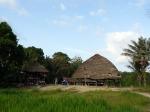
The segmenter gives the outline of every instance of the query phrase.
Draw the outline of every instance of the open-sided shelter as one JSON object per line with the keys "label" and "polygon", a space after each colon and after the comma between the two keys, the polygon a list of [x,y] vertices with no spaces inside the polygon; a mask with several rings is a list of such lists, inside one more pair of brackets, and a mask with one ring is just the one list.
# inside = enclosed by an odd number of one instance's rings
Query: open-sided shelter
{"label": "open-sided shelter", "polygon": [[95,85],[109,85],[109,83],[117,84],[119,81],[121,77],[119,74],[118,70],[117,69],[114,64],[104,57],[98,54],[97,54],[93,56],[87,60],[80,66],[79,67],[75,72],[72,77],[72,78],[77,80],[76,83],[76,84],[80,84]]}
{"label": "open-sided shelter", "polygon": [[34,63],[30,63],[25,65],[22,70],[23,71],[23,75],[25,78],[25,83],[28,85],[40,85],[45,84],[45,78],[48,74],[48,70],[42,65],[36,62]]}

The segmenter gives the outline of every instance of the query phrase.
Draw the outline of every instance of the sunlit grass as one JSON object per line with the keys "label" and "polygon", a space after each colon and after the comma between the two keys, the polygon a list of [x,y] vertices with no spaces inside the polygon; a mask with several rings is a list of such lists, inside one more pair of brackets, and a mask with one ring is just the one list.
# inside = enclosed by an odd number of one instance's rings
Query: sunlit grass
{"label": "sunlit grass", "polygon": [[47,91],[42,91],[35,89],[30,91],[24,90],[16,90],[14,89],[10,90],[6,89],[8,90],[0,90],[0,112],[140,112],[144,111],[143,112],[149,108],[150,103],[150,99],[144,97],[133,93],[125,92],[99,91],[82,93],[72,92],[67,91],[65,92],[58,89],[59,90]]}

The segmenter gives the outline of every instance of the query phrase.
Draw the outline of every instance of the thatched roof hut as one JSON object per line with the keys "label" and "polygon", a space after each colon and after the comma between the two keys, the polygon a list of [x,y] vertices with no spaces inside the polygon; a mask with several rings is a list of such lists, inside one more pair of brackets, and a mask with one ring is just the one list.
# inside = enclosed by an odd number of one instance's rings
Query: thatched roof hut
{"label": "thatched roof hut", "polygon": [[32,63],[29,63],[23,66],[23,70],[22,68],[23,73],[25,80],[24,78],[24,83],[27,85],[40,85],[45,84],[45,78],[48,74],[48,70],[42,65],[36,62]]}
{"label": "thatched roof hut", "polygon": [[42,65],[36,62],[34,63],[30,63],[24,66],[23,67],[22,71],[25,72],[29,72],[34,73],[32,72],[44,73],[48,73],[48,70]]}
{"label": "thatched roof hut", "polygon": [[114,64],[104,57],[98,54],[97,54],[93,56],[83,63],[76,71],[73,75],[73,78],[78,79],[86,79],[84,78],[89,79],[99,80],[108,79],[118,79],[122,77],[120,76],[118,71]]}

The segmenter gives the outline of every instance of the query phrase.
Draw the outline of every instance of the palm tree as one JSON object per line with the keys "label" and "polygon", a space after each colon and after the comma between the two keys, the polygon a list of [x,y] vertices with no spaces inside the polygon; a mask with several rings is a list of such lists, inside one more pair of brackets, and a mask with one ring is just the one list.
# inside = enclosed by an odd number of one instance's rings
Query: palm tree
{"label": "palm tree", "polygon": [[145,73],[147,69],[147,68],[149,65],[150,45],[150,39],[146,40],[148,39],[141,37],[138,40],[138,42],[132,40],[132,42],[131,40],[132,44],[128,44],[128,46],[129,48],[122,50],[125,52],[123,53],[122,54],[122,55],[130,57],[131,61],[130,62],[129,61],[130,65],[128,65],[128,67],[138,74],[139,85],[141,85],[142,81],[144,82],[144,86],[146,86],[146,77]]}

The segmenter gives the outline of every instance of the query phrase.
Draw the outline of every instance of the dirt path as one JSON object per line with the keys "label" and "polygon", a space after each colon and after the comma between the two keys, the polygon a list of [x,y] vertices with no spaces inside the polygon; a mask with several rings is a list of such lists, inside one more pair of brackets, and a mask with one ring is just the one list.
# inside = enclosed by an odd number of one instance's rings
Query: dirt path
{"label": "dirt path", "polygon": [[65,91],[75,91],[79,92],[83,93],[81,92],[95,91],[99,90],[110,91],[128,91],[138,94],[142,95],[146,97],[149,97],[150,99],[150,94],[148,93],[136,91],[135,88],[111,88],[106,86],[104,87],[89,86],[72,86],[68,85],[70,86],[56,85],[50,85],[52,86],[48,86],[40,88],[40,90],[46,91],[49,90],[55,90],[59,89]]}
{"label": "dirt path", "polygon": [[149,97],[150,99],[150,94],[149,93],[139,92],[134,92],[141,95],[142,95],[146,97]]}
{"label": "dirt path", "polygon": [[68,91],[66,90],[70,91],[75,90],[79,92],[83,92],[94,91],[98,90],[113,91],[130,91],[133,89],[131,88],[112,88],[105,86],[101,87],[95,86],[72,86],[68,85],[70,86],[56,85],[51,85],[53,86],[48,86],[40,88],[40,90],[46,91],[49,90],[55,90],[59,89],[64,91]]}

